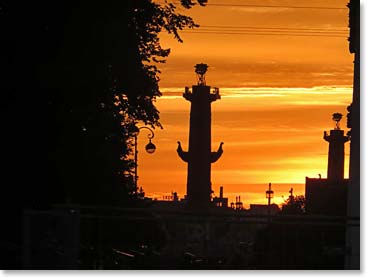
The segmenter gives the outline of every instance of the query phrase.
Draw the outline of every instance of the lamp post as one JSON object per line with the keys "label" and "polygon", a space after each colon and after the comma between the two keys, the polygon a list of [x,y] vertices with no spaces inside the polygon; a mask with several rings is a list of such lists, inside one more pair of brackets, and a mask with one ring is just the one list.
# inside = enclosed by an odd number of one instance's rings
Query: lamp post
{"label": "lamp post", "polygon": [[135,132],[133,133],[135,140],[135,154],[134,158],[135,164],[135,169],[134,173],[135,177],[135,185],[136,189],[138,188],[137,183],[138,176],[137,173],[138,152],[137,145],[137,138],[139,134],[141,129],[146,129],[150,131],[150,132],[147,136],[149,140],[149,142],[145,147],[147,153],[152,154],[155,152],[156,148],[156,147],[151,141],[154,137],[154,133],[152,129],[148,128],[149,127],[141,126],[143,127],[136,128]]}
{"label": "lamp post", "polygon": [[[270,216],[270,211],[271,197],[272,199],[274,195],[274,191],[272,190],[271,189],[271,183],[269,183],[269,187],[267,191],[266,192],[266,197],[268,200],[268,216]],[[270,221],[270,218],[269,219]]]}

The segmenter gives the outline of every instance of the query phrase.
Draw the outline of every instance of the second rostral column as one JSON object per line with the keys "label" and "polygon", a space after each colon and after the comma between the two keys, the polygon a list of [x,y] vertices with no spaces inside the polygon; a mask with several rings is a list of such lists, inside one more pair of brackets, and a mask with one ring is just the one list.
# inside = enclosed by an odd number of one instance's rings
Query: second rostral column
{"label": "second rostral column", "polygon": [[187,186],[187,205],[189,208],[200,209],[209,207],[211,200],[211,163],[215,162],[219,159],[223,152],[222,147],[223,143],[222,141],[217,152],[211,152],[211,103],[221,98],[217,87],[211,93],[210,86],[206,86],[205,76],[208,66],[205,64],[196,64],[195,69],[198,79],[198,84],[192,86],[192,93],[187,86],[183,95],[185,99],[191,102],[189,141],[189,151],[183,151],[179,140],[177,150],[178,154],[182,160],[188,163]]}

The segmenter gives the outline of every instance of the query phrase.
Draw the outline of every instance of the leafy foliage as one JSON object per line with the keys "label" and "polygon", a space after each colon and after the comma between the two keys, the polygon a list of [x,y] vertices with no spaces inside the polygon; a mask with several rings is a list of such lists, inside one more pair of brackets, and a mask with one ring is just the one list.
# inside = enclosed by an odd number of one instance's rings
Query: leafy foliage
{"label": "leafy foliage", "polygon": [[[123,151],[122,159],[125,163],[123,167],[125,172],[121,175],[129,178],[123,183],[130,183],[129,193],[136,195],[136,188],[132,182],[132,171],[133,161],[129,160],[129,156],[131,153],[131,129],[139,121],[152,127],[162,127],[159,121],[159,113],[154,104],[156,97],[162,96],[159,90],[159,75],[158,63],[164,63],[170,52],[170,49],[163,49],[160,44],[159,33],[164,30],[173,34],[178,41],[183,42],[178,32],[184,28],[191,28],[198,27],[190,17],[177,13],[175,4],[165,2],[163,6],[150,1],[146,0],[144,1],[129,1],[127,13],[127,35],[129,42],[127,53],[129,57],[126,64],[113,64],[111,68],[112,84],[112,93],[115,100],[115,104],[123,132],[127,135],[125,142],[128,147]],[[182,5],[187,8],[192,7],[195,3],[191,1],[182,1]],[[200,5],[204,5],[206,1],[198,1]],[[121,79],[121,74],[127,77]]]}
{"label": "leafy foliage", "polygon": [[[56,76],[47,76],[48,88],[59,87],[57,91],[49,97],[49,111],[54,114],[48,127],[55,131],[50,138],[53,143],[49,162],[56,174],[54,178],[59,180],[65,191],[65,198],[78,203],[108,204],[121,203],[125,195],[136,196],[137,189],[134,182],[134,161],[131,156],[134,141],[132,133],[137,123],[141,122],[152,127],[162,127],[159,121],[159,112],[154,104],[157,97],[161,96],[159,89],[159,73],[158,64],[164,62],[171,50],[161,48],[158,35],[163,29],[173,34],[177,40],[183,42],[177,31],[186,27],[193,28],[197,26],[190,17],[176,13],[176,6],[168,3],[160,5],[148,0],[135,1],[131,0],[96,4],[81,0],[79,5],[69,6],[64,10],[65,22],[61,28],[64,39],[60,41],[59,49],[56,55],[57,59],[40,68],[42,73],[55,72]],[[55,130],[55,126],[63,126],[63,130]]]}
{"label": "leafy foliage", "polygon": [[285,214],[304,214],[305,212],[305,207],[306,203],[305,198],[303,195],[297,196],[290,195],[288,199],[286,200],[282,206],[282,213]]}
{"label": "leafy foliage", "polygon": [[[125,202],[124,197],[135,190],[133,179],[134,162],[131,157],[134,141],[131,132],[138,122],[160,129],[159,114],[154,102],[161,94],[159,90],[159,65],[168,57],[170,50],[161,47],[158,35],[165,29],[180,41],[179,31],[184,28],[193,28],[197,26],[190,17],[179,14],[175,5],[168,3],[158,4],[150,0],[138,0],[94,2],[85,0],[63,1],[56,5],[51,1],[42,0],[34,2],[4,0],[1,5],[0,16],[1,43],[2,47],[0,69],[2,80],[0,86],[3,96],[1,110],[1,121],[5,135],[1,139],[3,150],[4,177],[17,181],[19,186],[7,185],[7,199],[18,199],[11,204],[19,203],[23,206],[41,206],[68,201],[91,204],[113,204]],[[205,1],[182,1],[187,9],[197,3],[204,5]],[[37,157],[43,157],[39,163],[34,162]],[[47,154],[41,155],[43,148]]]}

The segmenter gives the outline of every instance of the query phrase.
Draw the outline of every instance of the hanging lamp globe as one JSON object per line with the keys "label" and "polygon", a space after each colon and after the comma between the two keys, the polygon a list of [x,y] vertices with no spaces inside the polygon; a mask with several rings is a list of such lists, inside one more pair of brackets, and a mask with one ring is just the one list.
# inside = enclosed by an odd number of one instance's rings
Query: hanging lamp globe
{"label": "hanging lamp globe", "polygon": [[152,154],[155,152],[156,148],[156,146],[150,141],[145,147],[147,153]]}

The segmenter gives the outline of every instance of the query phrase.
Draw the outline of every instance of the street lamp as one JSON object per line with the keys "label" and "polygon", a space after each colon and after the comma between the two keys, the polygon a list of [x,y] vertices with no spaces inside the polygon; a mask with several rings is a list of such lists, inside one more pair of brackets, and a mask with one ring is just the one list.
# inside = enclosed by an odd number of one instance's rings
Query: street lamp
{"label": "street lamp", "polygon": [[271,183],[269,183],[269,188],[266,192],[266,197],[268,200],[268,204],[270,207],[270,203],[272,197],[273,199],[274,192],[275,191],[271,190]]}
{"label": "street lamp", "polygon": [[268,216],[270,216],[270,209],[271,197],[272,199],[274,195],[274,191],[271,188],[271,183],[269,183],[269,187],[267,191],[266,192],[266,197],[268,200]]}
{"label": "street lamp", "polygon": [[150,131],[150,132],[147,136],[149,140],[149,142],[145,147],[147,153],[152,154],[155,152],[156,148],[156,147],[151,141],[154,137],[154,133],[152,129],[148,128],[149,127],[141,126],[143,127],[136,128],[136,129],[133,133],[133,135],[135,139],[135,158],[134,156],[135,164],[135,172],[134,170],[135,176],[135,185],[136,189],[138,188],[137,183],[138,176],[137,173],[137,166],[138,156],[137,141],[137,137],[139,134],[141,129],[146,129]]}

